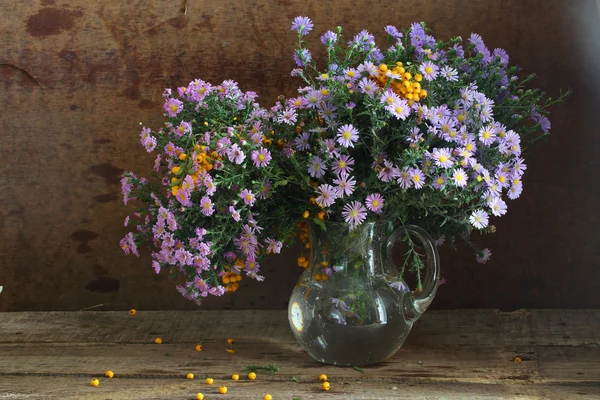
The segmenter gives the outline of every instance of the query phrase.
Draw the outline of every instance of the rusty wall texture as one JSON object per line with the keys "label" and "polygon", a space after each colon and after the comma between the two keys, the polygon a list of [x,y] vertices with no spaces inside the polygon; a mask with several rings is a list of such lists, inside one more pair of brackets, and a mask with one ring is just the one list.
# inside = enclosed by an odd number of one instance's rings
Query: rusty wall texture
{"label": "rusty wall texture", "polygon": [[[182,299],[164,276],[155,276],[147,253],[139,258],[123,256],[117,242],[126,232],[122,222],[130,210],[120,200],[119,176],[125,168],[144,175],[153,162],[138,143],[140,122],[156,128],[161,122],[161,94],[164,88],[184,85],[196,77],[213,82],[229,78],[240,81],[242,89],[258,91],[263,105],[271,103],[281,93],[292,95],[299,82],[288,79],[295,36],[288,28],[295,15],[312,16],[318,33],[341,24],[349,35],[364,28],[380,34],[387,23],[402,26],[423,19],[440,38],[479,32],[490,47],[503,47],[526,72],[537,72],[539,85],[555,97],[560,88],[571,87],[575,92],[553,116],[553,135],[529,156],[523,197],[511,203],[507,216],[495,221],[499,233],[479,239],[479,244],[493,248],[494,256],[487,265],[477,264],[469,251],[442,251],[443,268],[448,284],[442,287],[433,306],[439,308],[600,307],[597,291],[600,274],[598,211],[600,99],[600,27],[595,0],[417,0],[411,3],[293,0],[284,1],[190,0],[157,1],[11,0],[0,2],[0,286],[0,311],[39,310],[76,310],[95,306],[99,309],[192,309],[196,306]],[[293,249],[266,262],[266,283],[244,282],[236,294],[205,302],[204,308],[283,308],[300,270],[295,266]],[[308,38],[316,46],[319,33]]]}

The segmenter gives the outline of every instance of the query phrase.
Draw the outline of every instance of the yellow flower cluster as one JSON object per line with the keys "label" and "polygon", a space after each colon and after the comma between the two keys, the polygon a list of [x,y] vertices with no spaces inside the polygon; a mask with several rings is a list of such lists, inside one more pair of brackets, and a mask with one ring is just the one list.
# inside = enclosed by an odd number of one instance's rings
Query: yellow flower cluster
{"label": "yellow flower cluster", "polygon": [[[380,64],[377,70],[378,74],[375,78],[377,85],[383,88],[389,86],[399,97],[407,99],[410,105],[427,97],[427,91],[421,87],[420,83],[423,78],[421,74],[417,73],[414,76],[404,68],[402,62],[397,62],[395,66],[390,70],[387,64]],[[391,72],[390,76],[388,76],[388,72]]]}
{"label": "yellow flower cluster", "polygon": [[225,289],[226,293],[230,293],[235,292],[239,288],[239,284],[237,282],[241,281],[242,279],[241,275],[238,274],[234,272],[226,272],[222,277],[222,282],[226,285]]}
{"label": "yellow flower cluster", "polygon": [[[205,171],[208,172],[212,170],[214,161],[223,159],[214,151],[211,151],[208,147],[195,144],[193,150],[196,155],[195,160],[198,166],[198,169],[195,173],[189,174],[190,170],[182,170],[182,166],[175,166],[171,169],[171,173],[174,175],[171,179],[171,184],[178,182],[180,183],[173,186],[171,190],[172,195],[176,196],[179,190],[187,185],[184,181],[187,176],[191,176],[193,182],[195,183],[198,181],[200,173]],[[180,161],[184,162],[188,160],[188,155],[185,153],[177,152],[177,156]],[[187,165],[191,168],[192,164],[187,163],[181,165]]]}

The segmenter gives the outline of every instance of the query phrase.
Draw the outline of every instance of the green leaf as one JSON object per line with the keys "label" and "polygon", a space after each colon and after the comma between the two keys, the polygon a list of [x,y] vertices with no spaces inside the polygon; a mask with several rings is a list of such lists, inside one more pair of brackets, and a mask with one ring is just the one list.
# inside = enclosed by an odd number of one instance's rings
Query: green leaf
{"label": "green leaf", "polygon": [[288,184],[288,180],[283,180],[275,182],[274,187],[282,186],[286,186]]}
{"label": "green leaf", "polygon": [[353,369],[359,372],[363,372],[362,369],[357,366],[353,366]]}
{"label": "green leaf", "polygon": [[326,226],[324,222],[324,221],[318,218],[314,218],[313,221],[314,223],[320,227],[324,231],[326,231]]}
{"label": "green leaf", "polygon": [[292,380],[297,383],[301,382],[299,380],[299,379],[294,376],[292,376],[291,379]]}

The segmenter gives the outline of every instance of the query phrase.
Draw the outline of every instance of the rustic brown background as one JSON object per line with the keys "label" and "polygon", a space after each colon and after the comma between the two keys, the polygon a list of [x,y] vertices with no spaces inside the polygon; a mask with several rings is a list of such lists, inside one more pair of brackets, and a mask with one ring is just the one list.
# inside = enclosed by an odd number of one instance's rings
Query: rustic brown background
{"label": "rustic brown background", "polygon": [[[147,253],[140,259],[124,256],[117,243],[126,231],[121,222],[130,210],[120,199],[119,177],[124,168],[144,175],[153,161],[138,144],[139,123],[156,128],[161,122],[161,94],[164,88],[184,85],[196,77],[215,82],[230,78],[238,80],[244,90],[256,90],[267,105],[280,93],[292,94],[299,82],[288,79],[295,37],[288,27],[297,14],[313,17],[316,31],[308,40],[315,45],[321,32],[341,24],[349,36],[364,28],[379,34],[387,23],[402,26],[424,19],[439,38],[479,32],[490,47],[504,47],[516,63],[539,76],[538,84],[555,97],[561,88],[571,87],[575,92],[553,116],[553,135],[529,157],[523,198],[511,203],[507,216],[495,221],[499,232],[479,242],[494,249],[493,260],[485,265],[477,264],[470,252],[442,251],[443,268],[447,281],[433,304],[436,308],[493,307],[508,309],[524,307],[600,307],[600,231],[598,227],[599,186],[600,66],[600,24],[595,0],[417,0],[409,3],[337,0],[334,5],[315,0],[259,1],[211,0],[165,1],[3,0],[0,4],[0,221],[0,311],[41,310],[75,310],[100,305],[98,309],[187,309],[196,307],[180,297],[165,277],[153,274]],[[205,302],[205,308],[283,308],[300,270],[293,264],[293,249],[266,263],[267,282],[244,282],[237,294]]]}

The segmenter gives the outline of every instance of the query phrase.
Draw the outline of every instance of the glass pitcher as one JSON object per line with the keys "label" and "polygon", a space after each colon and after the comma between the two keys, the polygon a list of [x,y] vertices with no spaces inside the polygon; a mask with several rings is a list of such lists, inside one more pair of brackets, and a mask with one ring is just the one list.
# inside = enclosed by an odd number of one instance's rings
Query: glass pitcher
{"label": "glass pitcher", "polygon": [[[305,263],[306,269],[293,290],[288,307],[288,316],[291,328],[298,341],[311,357],[323,363],[345,366],[362,366],[386,360],[398,350],[408,336],[413,324],[429,306],[437,291],[439,275],[439,258],[436,247],[428,234],[418,226],[401,226],[395,230],[390,222],[364,223],[351,231],[346,223],[326,223],[326,229],[311,222],[307,226],[304,238],[310,253],[307,257],[300,257],[299,262]],[[411,292],[401,279],[399,270],[392,260],[392,249],[397,242],[409,238],[418,246],[424,265],[421,290]]]}

